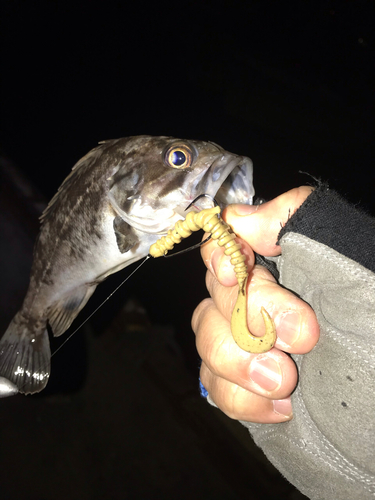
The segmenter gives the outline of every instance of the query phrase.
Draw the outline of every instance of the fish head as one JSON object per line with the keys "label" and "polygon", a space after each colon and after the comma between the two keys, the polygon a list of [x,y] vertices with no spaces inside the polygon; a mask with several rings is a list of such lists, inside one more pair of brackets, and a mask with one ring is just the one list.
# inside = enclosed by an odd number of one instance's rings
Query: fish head
{"label": "fish head", "polygon": [[[186,217],[186,209],[199,195],[206,194],[217,199],[222,207],[234,203],[252,204],[254,192],[252,178],[253,168],[250,158],[229,153],[215,143],[202,141],[176,139],[169,137],[160,137],[140,136],[128,139],[126,144],[116,146],[124,149],[118,169],[111,178],[111,185],[109,193],[110,202],[118,215],[135,229],[148,233],[163,234],[173,227],[176,221]],[[203,200],[196,209],[208,208]]]}

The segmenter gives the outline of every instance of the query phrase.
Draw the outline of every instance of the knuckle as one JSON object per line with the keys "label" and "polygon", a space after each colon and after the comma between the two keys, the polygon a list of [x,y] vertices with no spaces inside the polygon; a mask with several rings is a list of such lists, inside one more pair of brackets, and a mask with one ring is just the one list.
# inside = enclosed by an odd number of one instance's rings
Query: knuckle
{"label": "knuckle", "polygon": [[253,271],[251,276],[250,287],[272,286],[277,284],[276,280],[271,273],[267,268],[258,264],[254,266]]}
{"label": "knuckle", "polygon": [[219,335],[214,338],[210,337],[206,345],[205,352],[206,362],[210,368],[211,371],[218,374],[223,363],[223,358],[225,351],[223,348],[223,346],[226,341],[225,336]]}
{"label": "knuckle", "polygon": [[207,298],[202,301],[198,305],[194,311],[192,316],[191,325],[194,332],[195,332],[196,334],[200,327],[205,315],[206,314],[208,309],[212,304],[212,299],[208,298]]}
{"label": "knuckle", "polygon": [[212,273],[209,269],[206,273],[206,287],[211,297],[213,297],[217,290],[220,285],[219,281],[217,279]]}
{"label": "knuckle", "polygon": [[207,367],[203,361],[200,371],[200,379],[203,385],[210,394],[211,391],[211,375]]}
{"label": "knuckle", "polygon": [[205,315],[202,319],[200,324],[199,333],[196,339],[196,344],[197,350],[200,356],[212,371],[220,362],[220,357],[223,357],[220,353],[221,348],[225,339],[221,333],[216,331],[214,336],[212,333],[214,327],[210,315]]}
{"label": "knuckle", "polygon": [[228,384],[222,392],[218,394],[218,398],[220,402],[219,406],[225,413],[229,418],[237,420],[243,417],[247,410],[246,400],[247,398],[247,391],[235,384]]}

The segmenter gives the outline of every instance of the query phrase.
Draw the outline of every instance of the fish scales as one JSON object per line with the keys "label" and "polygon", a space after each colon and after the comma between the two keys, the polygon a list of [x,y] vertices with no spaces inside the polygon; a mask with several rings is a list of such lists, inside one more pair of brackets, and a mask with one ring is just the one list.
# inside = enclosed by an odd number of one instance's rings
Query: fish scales
{"label": "fish scales", "polygon": [[251,203],[254,192],[252,184],[252,164],[249,158],[227,152],[216,144],[205,141],[189,141],[162,136],[156,137],[144,135],[104,141],[77,162],[42,215],[40,232],[35,244],[29,287],[20,310],[13,319],[0,341],[0,378],[9,381],[8,387],[17,386],[19,391],[28,394],[42,390],[47,383],[50,371],[50,350],[46,324],[49,324],[55,337],[65,332],[88,301],[98,284],[111,274],[146,256],[151,245],[186,215],[185,210],[192,200],[204,193],[217,198],[223,206],[232,202]]}

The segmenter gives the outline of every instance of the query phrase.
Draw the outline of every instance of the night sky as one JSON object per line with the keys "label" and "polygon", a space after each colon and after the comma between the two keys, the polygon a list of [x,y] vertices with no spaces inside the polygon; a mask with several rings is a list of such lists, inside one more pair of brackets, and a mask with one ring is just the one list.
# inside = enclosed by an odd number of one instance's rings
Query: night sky
{"label": "night sky", "polygon": [[297,171],[306,171],[327,181],[351,200],[373,210],[374,120],[374,4],[366,1],[207,1],[203,2],[107,2],[100,7],[87,3],[6,1],[1,4],[2,62],[2,90],[1,97],[2,131],[0,142],[2,153],[22,169],[47,198],[51,197],[74,163],[100,140],[139,134],[163,135],[212,140],[230,151],[252,157],[255,167],[255,187],[258,195],[269,198],[309,180]]}

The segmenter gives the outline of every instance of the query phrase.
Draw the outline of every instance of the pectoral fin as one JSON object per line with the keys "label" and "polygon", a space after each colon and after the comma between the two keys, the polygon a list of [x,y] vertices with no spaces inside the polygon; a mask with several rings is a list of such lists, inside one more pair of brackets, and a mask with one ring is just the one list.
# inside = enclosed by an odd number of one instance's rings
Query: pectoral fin
{"label": "pectoral fin", "polygon": [[123,220],[120,216],[116,216],[113,222],[114,231],[116,236],[117,245],[120,252],[123,253],[127,252],[139,242],[138,238],[133,229],[130,225]]}
{"label": "pectoral fin", "polygon": [[86,285],[72,291],[72,293],[67,296],[65,296],[60,300],[54,303],[50,308],[48,312],[48,320],[55,337],[59,336],[67,330],[78,314],[84,307],[95,290],[97,285],[88,286]]}

